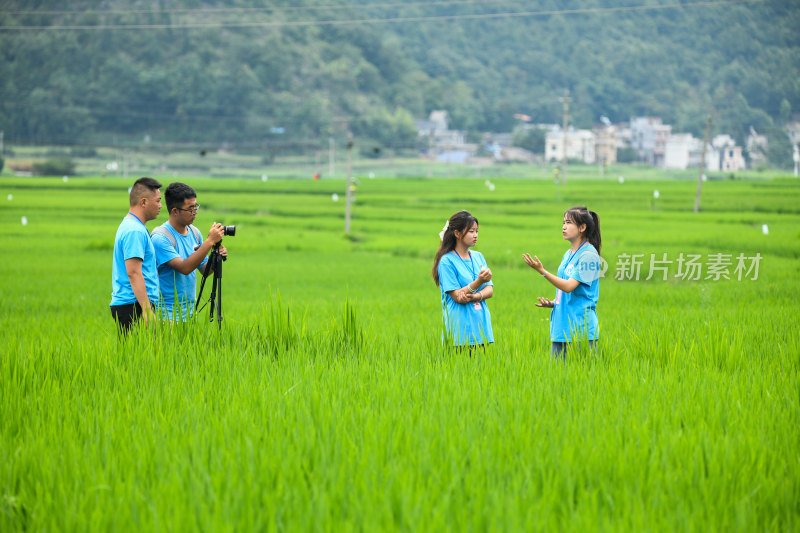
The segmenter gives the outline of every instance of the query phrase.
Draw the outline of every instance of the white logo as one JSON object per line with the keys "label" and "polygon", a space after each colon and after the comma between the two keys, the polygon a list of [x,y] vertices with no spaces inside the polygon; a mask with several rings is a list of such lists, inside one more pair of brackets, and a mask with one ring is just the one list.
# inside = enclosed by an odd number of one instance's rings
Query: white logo
{"label": "white logo", "polygon": [[606,260],[601,257],[595,251],[591,250],[586,252],[581,256],[576,265],[580,280],[584,282],[590,283],[600,278],[605,277],[605,274],[608,269],[608,264]]}

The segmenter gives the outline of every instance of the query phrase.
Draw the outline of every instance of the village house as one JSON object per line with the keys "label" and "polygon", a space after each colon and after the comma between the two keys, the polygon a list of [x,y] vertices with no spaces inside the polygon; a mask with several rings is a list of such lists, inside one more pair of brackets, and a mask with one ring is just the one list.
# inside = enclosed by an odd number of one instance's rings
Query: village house
{"label": "village house", "polygon": [[630,128],[628,123],[620,123],[615,125],[617,129],[616,134],[616,146],[618,151],[621,149],[630,148],[632,144],[632,132]]}
{"label": "village house", "polygon": [[687,133],[685,134],[672,134],[665,143],[663,168],[670,169],[679,169],[683,170],[692,167],[699,167],[702,159],[702,140],[696,138],[692,135]]}
{"label": "village house", "polygon": [[[690,134],[672,134],[666,143],[663,168],[674,169],[699,168],[702,160],[703,141],[694,137]],[[729,135],[725,134],[716,136],[706,148],[705,165],[706,170],[713,171],[736,171],[746,169],[746,164],[742,152],[742,147],[736,145],[735,140]]]}
{"label": "village house", "polygon": [[593,133],[595,140],[595,163],[602,165],[608,165],[617,163],[617,127],[613,125],[604,125],[593,128]]}
{"label": "village house", "polygon": [[[786,124],[785,129],[786,133],[789,138],[791,144],[796,145],[800,144],[800,120],[796,119]],[[794,116],[797,118],[797,115]]]}
{"label": "village house", "polygon": [[766,163],[767,159],[768,143],[767,135],[758,134],[752,126],[750,132],[746,140],[745,148],[751,167],[755,166],[762,163]]}
{"label": "village house", "polygon": [[435,110],[430,113],[428,120],[414,120],[418,130],[418,137],[426,139],[430,148],[437,152],[457,150],[464,150],[466,146],[466,132],[459,130],[449,130],[449,117],[447,111],[441,110]]}
{"label": "village house", "polygon": [[[663,124],[661,117],[633,117],[629,126],[625,124],[613,125],[606,119],[591,130],[569,128],[565,136],[561,126],[554,124],[539,124],[534,126],[546,131],[544,157],[546,162],[560,162],[565,154],[567,159],[589,164],[607,165],[617,163],[617,149],[629,146],[634,149],[642,160],[654,166],[669,169],[699,168],[702,160],[703,141],[687,133],[672,134],[672,125]],[[479,145],[466,142],[466,131],[449,129],[449,117],[447,111],[436,110],[431,112],[427,120],[415,120],[420,138],[429,146],[429,157],[441,162],[464,163],[475,157]],[[737,146],[731,135],[717,135],[709,144],[706,151],[706,169],[712,171],[737,171],[746,168],[742,147]],[[492,154],[494,161],[519,161],[531,163],[536,161],[536,155],[512,146],[512,133],[484,134],[482,144]],[[752,129],[748,140],[748,153],[754,163],[762,160],[766,151],[766,137],[757,135]]]}
{"label": "village house", "polygon": [[641,159],[654,166],[663,166],[664,162],[665,145],[671,134],[671,125],[662,124],[662,119],[658,117],[633,117],[630,124],[632,137],[631,145],[638,153]]}
{"label": "village house", "polygon": [[[566,137],[566,156],[568,160],[579,160],[587,164],[592,164],[596,162],[595,149],[595,137],[592,131],[586,130],[575,130],[569,127]],[[550,130],[546,135],[545,142],[545,160],[549,162],[552,161],[561,161],[564,155],[564,147],[565,137],[561,128]]]}
{"label": "village house", "polygon": [[713,171],[734,171],[743,170],[747,167],[742,152],[742,147],[736,145],[735,141],[730,135],[724,134],[715,136],[707,150],[706,159],[706,169]]}

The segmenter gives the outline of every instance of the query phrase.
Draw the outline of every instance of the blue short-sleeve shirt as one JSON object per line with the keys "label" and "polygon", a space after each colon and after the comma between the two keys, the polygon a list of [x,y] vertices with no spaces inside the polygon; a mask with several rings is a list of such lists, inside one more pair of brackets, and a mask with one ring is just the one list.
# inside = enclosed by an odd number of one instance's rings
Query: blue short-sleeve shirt
{"label": "blue short-sleeve shirt", "polygon": [[157,303],[159,298],[159,286],[154,249],[146,226],[136,218],[127,215],[121,223],[117,231],[115,238],[112,268],[112,289],[111,306],[130,304],[136,302],[136,297],[133,292],[127,273],[125,261],[134,258],[142,259],[142,273],[144,278],[148,298],[151,303]]}
{"label": "blue short-sleeve shirt", "polygon": [[[441,293],[441,298],[443,310],[443,318],[446,330],[453,339],[454,345],[494,343],[489,307],[485,301],[458,304],[447,292],[459,289],[476,280],[481,268],[488,266],[482,254],[476,251],[469,251],[469,259],[463,259],[455,252],[447,253],[441,258],[437,268]],[[494,285],[491,281],[482,285],[479,290],[488,285]]]}
{"label": "blue short-sleeve shirt", "polygon": [[[152,235],[152,240],[155,250],[161,297],[160,305],[167,316],[172,320],[184,320],[193,315],[196,296],[196,283],[197,275],[195,270],[186,276],[166,264],[176,258],[186,259],[194,253],[194,247],[199,243],[190,228],[186,235],[181,235],[168,221],[161,226],[168,230],[174,238],[176,243],[174,247],[167,237],[157,233]],[[208,258],[205,258],[198,268],[206,264]],[[176,304],[178,310],[176,314]]]}
{"label": "blue short-sleeve shirt", "polygon": [[570,294],[557,289],[554,308],[551,312],[551,342],[567,342],[598,339],[598,319],[596,309],[599,296],[599,280],[602,270],[601,259],[595,248],[587,242],[573,254],[569,249],[564,255],[558,270],[558,277],[565,280],[576,279],[580,283]]}

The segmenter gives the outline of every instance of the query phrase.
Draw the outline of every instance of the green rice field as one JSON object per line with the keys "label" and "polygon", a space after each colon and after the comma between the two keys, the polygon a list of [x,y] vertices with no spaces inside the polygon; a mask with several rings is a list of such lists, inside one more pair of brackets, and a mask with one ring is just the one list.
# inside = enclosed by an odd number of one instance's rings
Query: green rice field
{"label": "green rice field", "polygon": [[[693,213],[696,180],[627,175],[624,180],[576,175],[563,187],[548,178],[491,178],[486,170],[480,178],[359,178],[350,234],[344,232],[345,180],[233,179],[157,177],[165,186],[176,178],[198,190],[198,226],[205,235],[212,221],[238,226],[236,237],[225,237],[223,322],[220,330],[204,309],[196,323],[139,327],[124,341],[118,338],[109,311],[113,234],[127,210],[127,190],[136,177],[0,178],[0,531],[799,531],[800,522],[800,180],[787,176],[709,180],[703,184],[701,213]],[[522,262],[522,252],[535,253],[553,273],[568,245],[561,237],[561,214],[572,205],[586,205],[600,215],[606,273],[599,286],[600,350],[595,354],[572,352],[564,362],[550,358],[549,313],[534,306],[537,296],[552,297],[556,290]],[[481,222],[478,245],[494,274],[494,298],[489,300],[496,343],[474,354],[441,346],[441,298],[430,273],[445,219],[460,208],[470,210]],[[167,219],[165,207],[149,229]]]}

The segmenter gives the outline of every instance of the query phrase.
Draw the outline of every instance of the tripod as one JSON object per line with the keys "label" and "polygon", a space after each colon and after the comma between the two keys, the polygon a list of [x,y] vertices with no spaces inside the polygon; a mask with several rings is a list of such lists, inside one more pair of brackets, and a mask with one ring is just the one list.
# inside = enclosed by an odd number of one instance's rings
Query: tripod
{"label": "tripod", "polygon": [[209,320],[213,322],[215,311],[217,316],[218,326],[221,330],[222,319],[222,263],[225,259],[219,252],[219,247],[222,241],[221,240],[213,247],[204,272],[199,293],[196,302],[196,312],[202,310],[202,308],[198,309],[204,286],[209,274],[213,272],[212,285],[211,294],[207,303],[210,304],[209,316]]}

